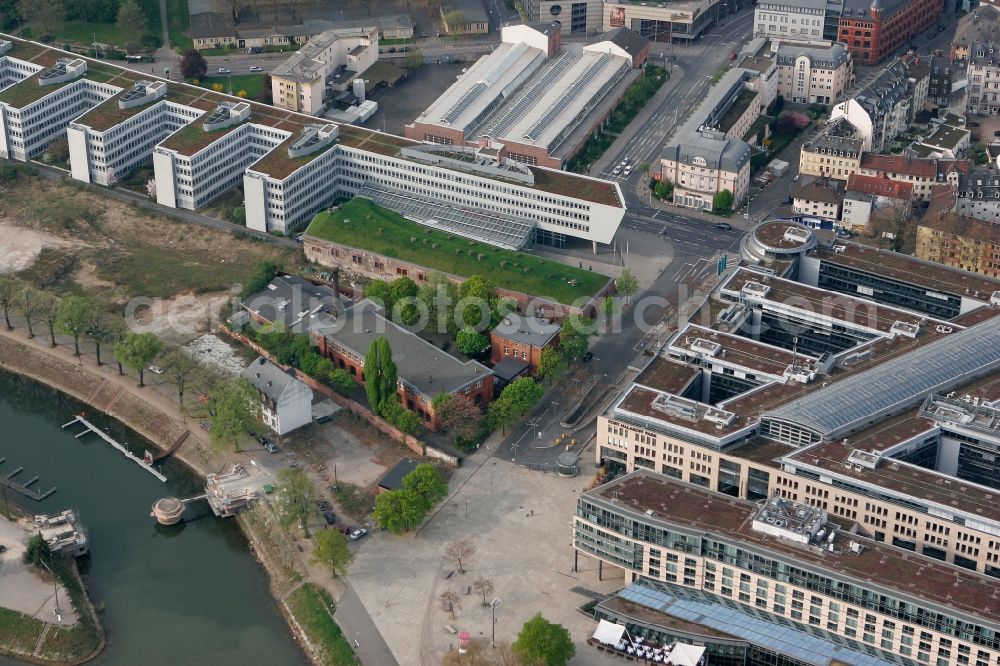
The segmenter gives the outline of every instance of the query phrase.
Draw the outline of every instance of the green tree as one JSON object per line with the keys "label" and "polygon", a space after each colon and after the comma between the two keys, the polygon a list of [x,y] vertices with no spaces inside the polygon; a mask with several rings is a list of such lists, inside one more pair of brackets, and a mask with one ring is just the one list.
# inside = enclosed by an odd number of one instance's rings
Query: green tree
{"label": "green tree", "polygon": [[406,69],[411,72],[421,67],[424,61],[423,54],[419,48],[412,48],[407,51],[404,60]]}
{"label": "green tree", "polygon": [[357,385],[352,376],[345,370],[341,368],[335,368],[329,373],[328,381],[333,389],[342,395],[347,396],[353,392]]}
{"label": "green tree", "polygon": [[606,296],[602,302],[601,308],[606,320],[610,321],[617,309],[617,304],[613,296]]}
{"label": "green tree", "polygon": [[213,446],[220,450],[230,445],[238,452],[240,438],[254,427],[260,410],[260,398],[255,388],[243,378],[230,378],[216,384],[209,394],[209,411],[212,417],[210,435]]}
{"label": "green tree", "polygon": [[667,200],[672,198],[674,187],[673,183],[669,180],[664,179],[657,182],[654,188],[655,195],[661,200]]}
{"label": "green tree", "polygon": [[144,386],[144,372],[147,366],[162,351],[162,342],[151,332],[144,333],[130,333],[121,341],[116,344],[114,352],[116,358],[125,366],[139,374],[139,387]]}
{"label": "green tree", "polygon": [[529,377],[521,377],[507,385],[501,393],[500,399],[510,404],[516,417],[523,415],[538,403],[544,392],[542,386]]}
{"label": "green tree", "polygon": [[145,13],[135,0],[122,0],[118,12],[116,25],[118,29],[126,37],[124,46],[128,49],[133,49],[141,45],[149,31],[148,20]]}
{"label": "green tree", "polygon": [[62,333],[72,336],[74,341],[74,356],[80,356],[79,339],[85,332],[92,319],[93,313],[93,305],[88,299],[75,295],[68,295],[60,303],[57,315],[57,326]]}
{"label": "green tree", "polygon": [[279,495],[280,501],[276,503],[281,524],[286,527],[298,522],[304,532],[305,536],[309,537],[308,521],[310,517],[317,515],[319,511],[317,501],[318,495],[315,485],[303,469],[297,469],[285,468],[278,472]]}
{"label": "green tree", "polygon": [[377,414],[385,415],[396,399],[397,383],[397,369],[392,357],[392,351],[387,339],[381,336],[371,343],[364,364],[364,377],[366,393],[372,410]]}
{"label": "green tree", "polygon": [[45,324],[50,335],[50,347],[56,347],[55,332],[57,326],[60,300],[55,296],[47,292],[39,292],[38,305],[38,314]]}
{"label": "green tree", "polygon": [[503,435],[506,435],[506,429],[513,421],[516,417],[513,407],[509,401],[498,398],[490,403],[487,413],[488,422],[492,428],[500,427]]}
{"label": "green tree", "polygon": [[[108,323],[109,330],[111,335],[111,341],[114,342],[116,347],[126,339],[130,333],[123,317],[117,317],[111,319]],[[123,363],[117,354],[113,354],[116,360],[119,376],[123,376],[124,372]]]}
{"label": "green tree", "polygon": [[477,356],[485,352],[490,347],[490,338],[487,336],[476,331],[474,328],[467,326],[457,333],[455,338],[456,346],[460,352],[468,356]]}
{"label": "green tree", "polygon": [[377,496],[373,516],[380,528],[399,534],[407,531],[418,525],[426,514],[422,497],[404,489],[400,489],[381,493]]}
{"label": "green tree", "polygon": [[615,282],[617,292],[625,297],[626,301],[626,305],[628,305],[630,298],[637,293],[639,287],[638,280],[629,268],[625,268]]}
{"label": "green tree", "polygon": [[428,316],[428,325],[433,332],[440,333],[453,333],[457,328],[454,313],[455,307],[459,298],[457,285],[441,272],[435,272],[428,275],[427,281],[419,287],[418,296],[427,308]]}
{"label": "green tree", "polygon": [[426,511],[430,509],[447,496],[448,486],[446,481],[437,468],[428,463],[421,463],[404,477],[402,481],[402,486],[404,490],[411,492],[421,498]]}
{"label": "green tree", "polygon": [[573,316],[565,318],[560,331],[559,348],[565,360],[570,364],[579,360],[586,354],[589,345],[588,338],[595,332],[593,320]]}
{"label": "green tree", "polygon": [[84,334],[94,342],[95,350],[96,362],[98,366],[102,365],[101,352],[102,346],[115,340],[112,317],[106,313],[94,308],[86,329]]}
{"label": "green tree", "polygon": [[407,277],[399,277],[392,282],[389,286],[390,299],[393,305],[405,297],[416,297],[419,291],[418,287],[414,281]]}
{"label": "green tree", "polygon": [[391,421],[399,430],[408,435],[415,435],[420,431],[421,423],[421,418],[416,412],[406,409],[396,403],[394,404],[398,406],[394,411]]}
{"label": "green tree", "polygon": [[393,320],[407,326],[415,324],[419,319],[420,314],[415,302],[418,298],[419,288],[409,277],[399,277],[389,285],[389,293],[391,301],[391,312]]}
{"label": "green tree", "polygon": [[311,564],[321,565],[327,568],[333,577],[342,576],[346,574],[348,566],[354,557],[349,550],[346,537],[338,530],[332,529],[320,531],[314,538],[313,556],[310,560]]}
{"label": "green tree", "polygon": [[19,12],[28,22],[35,23],[40,30],[42,38],[51,37],[54,30],[63,19],[65,15],[65,6],[62,2],[51,0],[19,0],[18,5]]}
{"label": "green tree", "polygon": [[458,33],[463,31],[466,24],[465,14],[458,10],[453,10],[448,12],[444,16],[444,21],[450,33]]}
{"label": "green tree", "polygon": [[9,316],[10,309],[14,308],[21,290],[18,284],[13,277],[6,275],[0,275],[0,306],[3,310],[5,323],[8,331],[14,330],[13,329]]}
{"label": "green tree", "polygon": [[546,381],[552,380],[565,369],[565,361],[562,355],[555,347],[546,347],[541,351],[538,367],[536,372],[539,377]]}
{"label": "green tree", "polygon": [[[463,282],[459,288],[461,311],[459,316],[462,328],[468,326],[480,330],[489,326],[494,308],[496,297],[495,287],[492,281],[481,276],[473,275]],[[487,321],[482,321],[485,314]]]}
{"label": "green tree", "polygon": [[[200,52],[193,48],[186,51],[183,55],[180,67],[183,77],[187,79],[202,79],[206,76],[208,67],[207,62]],[[244,296],[254,293],[254,291],[248,291],[244,289]]]}
{"label": "green tree", "polygon": [[393,303],[391,288],[389,284],[385,281],[376,279],[371,281],[364,286],[364,297],[372,300],[384,307],[387,311],[391,311]]}
{"label": "green tree", "polygon": [[560,625],[548,621],[538,613],[524,624],[514,644],[514,650],[523,660],[533,663],[537,662],[546,666],[564,666],[575,654],[575,646],[568,630]]}
{"label": "green tree", "polygon": [[51,551],[48,544],[41,534],[36,534],[29,538],[26,549],[23,556],[23,561],[28,564],[39,566],[43,563],[51,560]]}
{"label": "green tree", "polygon": [[479,431],[482,419],[482,413],[479,407],[467,396],[463,394],[440,394],[434,401],[433,406],[436,414],[443,428],[452,430],[457,443],[458,439],[468,440],[474,437]]}
{"label": "green tree", "polygon": [[713,199],[713,212],[724,214],[730,213],[733,205],[733,195],[731,191],[727,189],[724,189],[716,194]]}
{"label": "green tree", "polygon": [[21,289],[18,295],[17,307],[25,318],[28,331],[28,339],[36,337],[33,331],[33,319],[39,310],[40,300],[40,294],[32,285],[24,285]]}
{"label": "green tree", "polygon": [[176,386],[178,394],[178,401],[182,414],[184,409],[184,396],[187,385],[200,367],[200,363],[186,352],[178,348],[167,353],[162,360],[161,364],[168,380]]}

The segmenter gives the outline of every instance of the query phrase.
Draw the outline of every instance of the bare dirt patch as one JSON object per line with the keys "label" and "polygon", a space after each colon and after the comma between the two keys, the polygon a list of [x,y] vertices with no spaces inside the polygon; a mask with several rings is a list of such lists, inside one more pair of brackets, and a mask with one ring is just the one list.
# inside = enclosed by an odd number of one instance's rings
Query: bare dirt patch
{"label": "bare dirt patch", "polygon": [[44,248],[66,248],[80,245],[66,239],[60,238],[51,234],[24,228],[20,228],[8,221],[0,221],[0,273],[15,273],[27,269],[33,265]]}
{"label": "bare dirt patch", "polygon": [[204,334],[184,346],[184,351],[203,364],[218,368],[229,375],[239,375],[248,363],[246,348],[240,347],[235,347],[224,339],[213,334]]}

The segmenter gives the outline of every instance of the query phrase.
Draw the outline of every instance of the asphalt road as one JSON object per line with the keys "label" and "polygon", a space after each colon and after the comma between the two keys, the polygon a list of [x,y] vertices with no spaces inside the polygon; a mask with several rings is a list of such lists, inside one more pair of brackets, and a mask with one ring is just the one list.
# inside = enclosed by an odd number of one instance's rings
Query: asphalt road
{"label": "asphalt road", "polygon": [[344,636],[354,648],[360,662],[365,666],[399,666],[365,607],[348,581],[347,590],[338,601],[334,617]]}

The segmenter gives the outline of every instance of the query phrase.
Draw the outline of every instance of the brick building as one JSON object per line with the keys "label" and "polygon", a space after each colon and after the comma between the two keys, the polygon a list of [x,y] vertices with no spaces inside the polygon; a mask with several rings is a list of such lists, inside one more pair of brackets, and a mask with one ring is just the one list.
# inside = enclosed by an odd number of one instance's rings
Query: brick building
{"label": "brick building", "polygon": [[534,317],[522,316],[516,313],[509,313],[491,332],[491,360],[494,365],[507,358],[519,359],[528,363],[531,370],[536,370],[539,364],[542,350],[557,344],[560,326]]}
{"label": "brick building", "polygon": [[915,254],[919,258],[978,273],[1000,279],[1000,225],[993,222],[960,216],[951,213],[939,218],[935,217],[922,220],[917,229],[916,248]]}
{"label": "brick building", "polygon": [[914,36],[931,26],[942,16],[943,0],[846,0],[839,24],[838,40],[847,44],[855,61],[862,65],[875,66],[900,49],[906,47]]}
{"label": "brick building", "polygon": [[398,376],[397,393],[403,406],[419,415],[428,429],[436,431],[441,427],[433,406],[433,399],[441,393],[465,396],[478,405],[485,406],[492,400],[494,376],[490,370],[476,361],[463,361],[450,355],[406,329],[398,326],[382,316],[380,308],[371,300],[363,300],[336,317],[321,316],[310,329],[320,353],[338,367],[347,371],[360,383],[364,384],[364,358],[372,342],[381,337],[388,339]]}

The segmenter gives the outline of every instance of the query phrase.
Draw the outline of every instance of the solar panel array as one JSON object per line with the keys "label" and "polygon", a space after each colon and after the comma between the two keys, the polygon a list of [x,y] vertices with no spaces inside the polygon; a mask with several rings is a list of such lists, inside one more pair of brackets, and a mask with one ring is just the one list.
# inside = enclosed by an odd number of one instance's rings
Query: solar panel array
{"label": "solar panel array", "polygon": [[805,629],[800,630],[767,621],[756,616],[721,604],[677,596],[651,581],[643,581],[632,584],[618,593],[619,597],[670,616],[708,627],[739,638],[784,656],[817,666],[826,666],[837,663],[853,666],[887,666],[892,663],[871,655],[852,650],[812,634]]}
{"label": "solar panel array", "polygon": [[43,71],[39,75],[39,79],[44,80],[62,75],[66,73],[66,64],[62,62],[57,62],[56,64]]}
{"label": "solar panel array", "polygon": [[147,88],[148,82],[144,81],[138,81],[131,89],[124,93],[121,99],[122,102],[127,102],[139,97],[141,97],[147,94]]}
{"label": "solar panel array", "polygon": [[520,96],[516,103],[505,111],[484,135],[493,138],[501,138],[517,122],[523,118],[531,107],[536,104],[544,92],[568,69],[578,60],[578,53],[567,51],[551,64],[534,85]]}
{"label": "solar panel array", "polygon": [[843,429],[863,424],[884,411],[895,408],[902,409],[917,402],[931,392],[951,387],[961,380],[974,378],[1000,367],[1000,317],[994,317],[975,326],[946,335],[911,352],[886,361],[880,365],[841,380],[763,415],[762,419],[773,419],[793,423],[829,438],[836,438]]}
{"label": "solar panel array", "polygon": [[532,223],[480,210],[461,208],[435,201],[423,199],[407,193],[376,186],[368,182],[357,195],[425,225],[434,227],[450,233],[504,248],[516,250],[524,246],[535,227]]}
{"label": "solar panel array", "polygon": [[534,142],[548,126],[571,104],[574,99],[578,98],[584,88],[596,78],[600,72],[613,61],[607,54],[603,54],[586,69],[567,89],[542,117],[528,130],[524,137]]}
{"label": "solar panel array", "polygon": [[485,76],[475,83],[471,89],[466,92],[440,121],[453,124],[489,87],[496,83],[503,75],[529,48],[527,44],[522,42],[515,45],[507,52],[496,66]]}
{"label": "solar panel array", "polygon": [[209,125],[219,122],[224,119],[228,118],[230,115],[230,107],[225,105],[221,105],[216,108],[205,122],[204,124]]}

